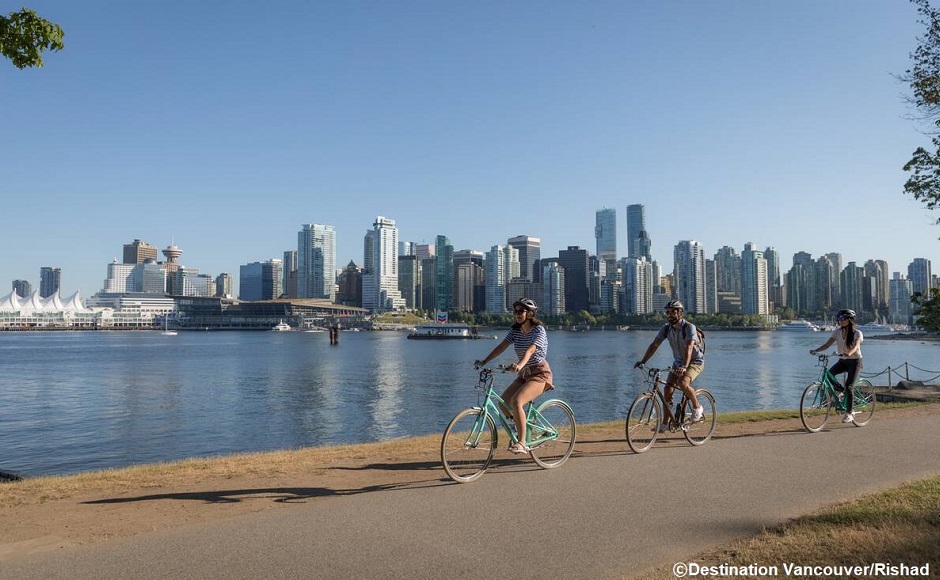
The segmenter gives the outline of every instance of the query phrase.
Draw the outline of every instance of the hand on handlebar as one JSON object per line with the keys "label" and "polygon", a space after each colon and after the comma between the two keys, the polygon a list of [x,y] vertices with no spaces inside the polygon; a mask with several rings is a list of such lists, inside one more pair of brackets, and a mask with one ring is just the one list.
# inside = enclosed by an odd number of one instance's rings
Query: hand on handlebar
{"label": "hand on handlebar", "polygon": [[637,361],[634,365],[633,369],[639,369],[644,367],[644,363],[641,361]]}

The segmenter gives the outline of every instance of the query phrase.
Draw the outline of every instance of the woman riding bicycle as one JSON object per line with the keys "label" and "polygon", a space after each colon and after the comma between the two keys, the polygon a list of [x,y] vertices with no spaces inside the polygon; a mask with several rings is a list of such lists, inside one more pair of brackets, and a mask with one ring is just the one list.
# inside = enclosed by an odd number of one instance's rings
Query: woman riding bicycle
{"label": "woman riding bicycle", "polygon": [[830,338],[821,346],[809,352],[814,355],[836,343],[839,359],[829,370],[834,375],[846,373],[845,388],[838,384],[834,385],[837,392],[845,392],[846,412],[843,418],[843,423],[850,423],[854,421],[853,406],[853,387],[863,367],[861,349],[863,338],[862,332],[855,327],[854,321],[856,314],[852,309],[842,309],[836,315],[837,327]]}
{"label": "woman riding bicycle", "polygon": [[526,415],[524,406],[546,391],[554,388],[552,384],[553,377],[551,369],[546,359],[548,344],[546,329],[543,322],[536,318],[537,304],[529,298],[522,298],[513,304],[515,321],[504,340],[499,344],[482,360],[475,360],[475,366],[483,366],[506,350],[511,343],[519,360],[511,365],[508,370],[519,372],[516,378],[501,395],[508,406],[518,434],[518,441],[509,448],[512,453],[521,454],[527,453],[531,450],[525,445],[526,437]]}

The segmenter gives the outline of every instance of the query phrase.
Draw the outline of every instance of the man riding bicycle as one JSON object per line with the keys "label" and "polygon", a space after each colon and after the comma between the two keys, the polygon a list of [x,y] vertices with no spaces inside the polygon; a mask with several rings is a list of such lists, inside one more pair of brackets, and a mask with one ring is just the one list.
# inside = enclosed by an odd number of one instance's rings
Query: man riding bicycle
{"label": "man riding bicycle", "polygon": [[[684,318],[684,305],[678,300],[671,300],[665,308],[667,322],[659,331],[647,349],[641,361],[635,363],[634,368],[639,368],[649,360],[663,341],[668,340],[674,357],[673,365],[667,378],[664,395],[667,405],[671,406],[673,390],[676,386],[680,388],[693,405],[692,422],[698,422],[704,418],[704,409],[699,403],[691,383],[703,371],[704,355],[696,327]],[[660,432],[668,431],[668,423],[664,420],[659,428]]]}

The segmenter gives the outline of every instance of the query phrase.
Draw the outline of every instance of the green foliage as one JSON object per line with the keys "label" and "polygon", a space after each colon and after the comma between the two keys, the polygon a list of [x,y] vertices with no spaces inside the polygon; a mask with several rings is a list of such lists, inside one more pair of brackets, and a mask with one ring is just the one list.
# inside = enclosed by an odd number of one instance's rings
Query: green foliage
{"label": "green foliage", "polygon": [[59,51],[64,47],[62,40],[64,33],[61,27],[38,16],[34,11],[24,8],[17,12],[12,13],[8,16],[0,16],[0,54],[10,59],[13,65],[20,69],[28,67],[43,67],[42,52],[46,50]]}
{"label": "green foliage", "polygon": [[917,325],[929,331],[940,332],[940,289],[936,288],[931,288],[927,297],[919,292],[914,293],[911,300],[917,309],[915,313],[917,316]]}
{"label": "green foliage", "polygon": [[935,135],[940,132],[940,12],[931,7],[928,0],[910,0],[917,6],[920,17],[919,22],[927,27],[926,33],[918,39],[919,45],[910,55],[913,67],[898,77],[904,82],[908,83],[912,91],[911,101],[924,120],[933,125],[931,133],[935,134],[932,143],[935,153],[919,146],[914,152],[911,160],[904,165],[904,171],[912,173],[904,186],[904,191],[915,199],[924,203],[929,210],[940,208],[940,136]]}

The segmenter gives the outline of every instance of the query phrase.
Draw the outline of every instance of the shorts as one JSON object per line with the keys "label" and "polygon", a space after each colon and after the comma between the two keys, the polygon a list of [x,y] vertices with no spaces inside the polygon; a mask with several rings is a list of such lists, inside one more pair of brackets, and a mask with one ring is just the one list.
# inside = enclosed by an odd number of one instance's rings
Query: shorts
{"label": "shorts", "polygon": [[[685,376],[689,377],[691,383],[702,371],[704,366],[703,363],[690,363],[686,369]],[[678,383],[680,377],[671,371],[667,378],[667,383],[672,384]]]}
{"label": "shorts", "polygon": [[529,382],[542,382],[545,386],[543,392],[554,389],[553,382],[553,373],[546,359],[538,363],[524,367],[520,370],[515,380],[511,383],[507,389],[519,388],[523,385]]}

